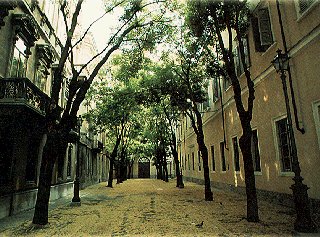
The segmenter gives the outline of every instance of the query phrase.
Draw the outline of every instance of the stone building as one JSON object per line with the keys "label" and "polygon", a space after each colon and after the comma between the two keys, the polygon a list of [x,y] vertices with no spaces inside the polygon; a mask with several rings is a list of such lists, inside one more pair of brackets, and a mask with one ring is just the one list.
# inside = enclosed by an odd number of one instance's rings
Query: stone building
{"label": "stone building", "polygon": [[[255,85],[255,97],[252,124],[253,129],[252,148],[256,185],[259,195],[278,199],[279,201],[291,203],[292,197],[293,172],[292,155],[289,148],[289,137],[286,122],[286,111],[284,95],[280,77],[271,63],[277,53],[277,49],[287,50],[290,57],[289,63],[291,75],[287,74],[289,96],[294,132],[303,181],[309,188],[308,193],[312,201],[320,201],[320,174],[319,170],[320,160],[320,87],[319,79],[320,71],[319,63],[320,41],[320,1],[305,1],[301,0],[287,1],[279,1],[279,12],[276,0],[253,1],[252,10],[254,17],[248,30],[245,42],[246,46],[246,56],[249,63],[249,69]],[[233,96],[233,89],[228,82],[221,78],[215,78],[210,81],[208,89],[208,103],[202,104],[203,112],[205,142],[209,152],[210,179],[214,187],[229,188],[233,190],[244,191],[245,184],[242,155],[238,144],[242,131]],[[197,141],[189,120],[185,118],[177,129],[179,154],[183,175],[186,180],[203,183],[203,174],[202,161],[199,155]],[[241,83],[245,84],[245,77],[241,64],[236,62],[238,76]],[[249,94],[245,86],[242,91],[244,98]],[[292,93],[290,88],[289,77],[292,81]],[[294,96],[296,111],[291,100]],[[235,43],[235,55],[237,50]]]}
{"label": "stone building", "polygon": [[[0,5],[0,132],[0,218],[34,207],[36,198],[42,152],[46,139],[44,131],[44,124],[45,106],[50,100],[52,76],[61,51],[62,43],[65,39],[64,24],[59,8],[59,1],[49,0],[1,0]],[[96,137],[91,136],[84,126],[81,129],[81,136],[80,143],[70,143],[66,152],[66,156],[56,162],[52,179],[51,200],[56,199],[72,192],[76,166],[76,156],[80,156],[82,180],[84,186],[97,182],[102,179],[101,164],[98,164],[103,146]],[[68,70],[66,67],[59,106],[63,109],[68,95]]]}

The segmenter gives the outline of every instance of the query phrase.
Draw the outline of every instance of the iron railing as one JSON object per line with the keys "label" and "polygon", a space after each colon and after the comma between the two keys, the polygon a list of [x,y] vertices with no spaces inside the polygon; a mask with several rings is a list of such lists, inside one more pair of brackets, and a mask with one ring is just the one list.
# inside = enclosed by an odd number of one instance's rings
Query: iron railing
{"label": "iron railing", "polygon": [[25,78],[4,78],[0,80],[0,104],[5,105],[24,105],[34,110],[40,114],[45,116],[45,111],[47,106],[50,101],[50,98],[30,81],[29,79]]}

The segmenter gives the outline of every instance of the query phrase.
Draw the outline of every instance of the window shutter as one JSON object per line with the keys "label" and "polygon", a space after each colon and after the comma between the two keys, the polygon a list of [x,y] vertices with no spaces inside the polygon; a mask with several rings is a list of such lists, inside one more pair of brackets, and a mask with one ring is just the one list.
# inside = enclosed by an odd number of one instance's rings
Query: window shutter
{"label": "window shutter", "polygon": [[260,36],[261,46],[270,46],[273,42],[273,38],[271,29],[271,25],[270,21],[269,12],[267,8],[261,8],[263,9],[259,9],[258,14],[259,22],[259,26]]}
{"label": "window shutter", "polygon": [[244,36],[246,37],[242,38],[243,43],[244,47],[245,58],[246,66],[249,67],[250,65],[250,53],[249,49],[248,36]]}
{"label": "window shutter", "polygon": [[261,46],[260,36],[259,29],[258,18],[253,16],[251,19],[251,23],[253,32],[254,42],[255,46],[255,50],[258,52],[262,52],[263,50]]}
{"label": "window shutter", "polygon": [[299,0],[299,9],[300,9],[299,13],[301,14],[307,10],[315,1],[316,0]]}

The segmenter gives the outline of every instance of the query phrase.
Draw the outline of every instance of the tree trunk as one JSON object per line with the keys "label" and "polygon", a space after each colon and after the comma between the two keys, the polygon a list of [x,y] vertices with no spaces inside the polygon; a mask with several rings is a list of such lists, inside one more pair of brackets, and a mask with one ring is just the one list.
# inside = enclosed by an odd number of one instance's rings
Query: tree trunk
{"label": "tree trunk", "polygon": [[64,144],[63,140],[56,135],[49,134],[43,152],[40,171],[38,190],[37,197],[34,214],[32,224],[45,225],[48,223],[48,211],[50,195],[50,191],[53,171],[54,165],[56,160],[58,156],[64,154],[62,153],[66,151],[67,143],[66,141]]}
{"label": "tree trunk", "polygon": [[175,164],[175,171],[177,179],[177,182],[176,187],[183,188],[184,188],[184,182],[183,184],[182,174],[180,172],[180,167],[178,156],[178,151],[177,153],[176,149],[172,148],[172,146],[171,146]]}
{"label": "tree trunk", "polygon": [[166,158],[164,155],[163,169],[164,167],[164,180],[165,182],[169,182],[168,177],[168,172]]}
{"label": "tree trunk", "polygon": [[130,161],[129,164],[128,175],[128,179],[130,179],[132,175],[132,173],[133,161]]}
{"label": "tree trunk", "polygon": [[111,156],[110,160],[109,175],[107,187],[111,187],[112,189],[113,185],[112,186],[113,179],[113,171],[114,173],[113,169],[114,165],[114,160]]}
{"label": "tree trunk", "polygon": [[[213,201],[213,194],[211,190],[210,176],[209,175],[210,173],[208,163],[208,151],[206,146],[205,145],[199,145],[199,149],[202,157],[204,174],[205,188],[205,200],[208,201]],[[199,143],[201,144],[203,142]]]}
{"label": "tree trunk", "polygon": [[247,199],[247,220],[250,222],[259,222],[258,205],[257,196],[255,182],[255,178],[252,157],[251,146],[251,142],[252,130],[250,125],[247,125],[243,127],[243,135],[240,137],[239,141],[239,145],[243,156],[245,176],[246,191]]}
{"label": "tree trunk", "polygon": [[113,170],[115,162],[116,156],[117,156],[118,148],[120,144],[121,140],[121,136],[118,136],[114,147],[110,157],[110,164],[109,175],[107,187],[111,187],[112,189],[113,185],[112,186],[113,179],[113,174],[114,170]]}
{"label": "tree trunk", "polygon": [[196,107],[194,110],[197,120],[197,125],[196,127],[193,120],[193,126],[196,131],[197,129],[197,141],[200,153],[202,158],[203,164],[203,168],[205,187],[205,200],[208,201],[213,201],[213,194],[211,190],[210,171],[209,172],[208,159],[208,150],[205,144],[204,137],[202,122],[202,118],[200,113]]}

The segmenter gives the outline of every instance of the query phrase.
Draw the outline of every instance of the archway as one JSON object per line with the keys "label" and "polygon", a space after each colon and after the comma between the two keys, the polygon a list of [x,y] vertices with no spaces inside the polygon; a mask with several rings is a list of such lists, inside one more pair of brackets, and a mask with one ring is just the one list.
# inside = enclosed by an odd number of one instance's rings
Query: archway
{"label": "archway", "polygon": [[138,178],[150,178],[150,160],[147,158],[140,158],[138,164]]}

